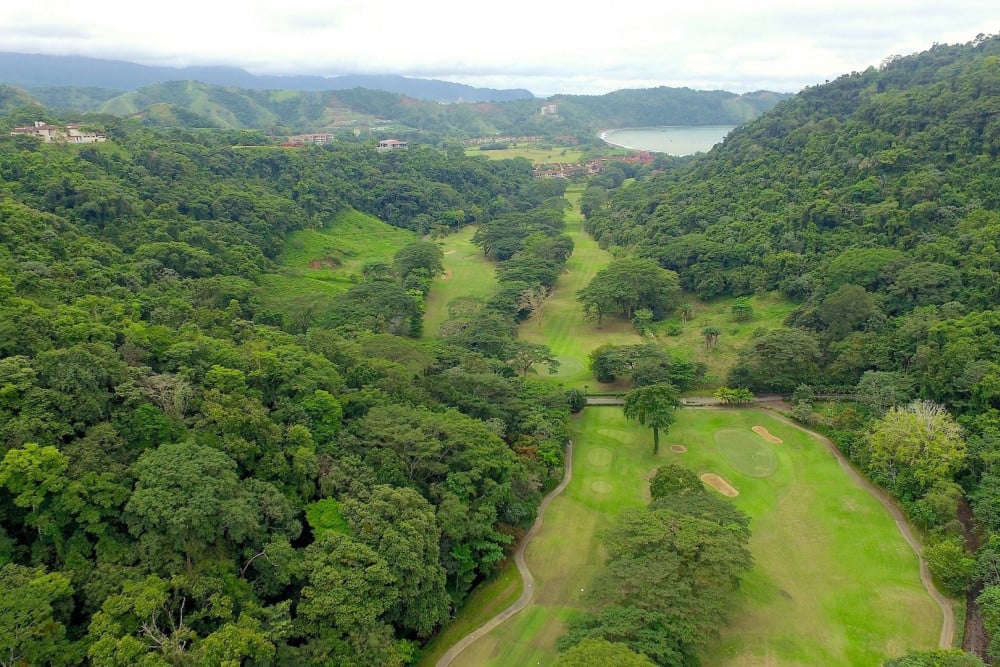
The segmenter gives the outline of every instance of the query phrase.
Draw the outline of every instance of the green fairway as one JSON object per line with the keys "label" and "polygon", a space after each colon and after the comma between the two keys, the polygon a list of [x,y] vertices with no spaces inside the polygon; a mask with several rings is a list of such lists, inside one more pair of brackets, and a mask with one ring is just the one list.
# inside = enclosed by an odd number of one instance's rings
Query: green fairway
{"label": "green fairway", "polygon": [[[589,369],[589,352],[604,343],[627,344],[643,342],[632,326],[619,320],[607,319],[599,326],[585,319],[580,305],[576,298],[577,291],[585,287],[599,270],[605,267],[610,260],[610,254],[599,247],[598,243],[582,230],[582,217],[579,211],[579,201],[582,191],[578,185],[567,190],[566,197],[572,204],[566,215],[566,234],[573,239],[574,249],[552,293],[545,302],[541,324],[536,316],[523,323],[519,330],[519,338],[532,342],[547,344],[561,362],[560,370],[553,378],[569,387],[584,388],[589,392],[624,391],[629,388],[623,383],[603,385],[595,381]],[[541,376],[549,377],[544,369]]]}
{"label": "green fairway", "polygon": [[279,272],[261,276],[261,292],[265,305],[304,318],[320,314],[331,298],[345,291],[360,280],[362,267],[368,262],[378,261],[391,263],[394,255],[400,248],[418,239],[414,232],[391,226],[371,216],[355,211],[346,211],[339,214],[323,228],[299,230],[288,235],[283,252],[278,259]]}
{"label": "green fairway", "polygon": [[430,336],[436,335],[442,322],[448,319],[448,305],[454,298],[465,297],[489,298],[496,288],[495,264],[484,256],[481,249],[473,244],[471,240],[476,231],[475,227],[470,226],[444,238],[441,242],[444,253],[443,262],[445,269],[444,275],[435,278],[426,301],[426,310],[424,318],[425,335]]}
{"label": "green fairway", "polygon": [[[602,563],[598,534],[624,508],[645,505],[646,477],[657,465],[673,461],[701,473],[717,473],[740,492],[733,502],[752,517],[751,547],[756,563],[736,597],[730,622],[703,655],[705,665],[819,665],[874,666],[911,648],[936,648],[942,619],[940,609],[920,584],[917,559],[883,506],[842,470],[834,457],[816,438],[759,411],[684,409],[666,437],[659,456],[652,455],[650,430],[634,428],[616,407],[589,408],[573,420],[575,454],[572,484],[550,504],[543,529],[527,549],[527,562],[535,577],[536,593],[529,607],[462,652],[453,665],[548,665],[555,660],[554,644],[566,619],[581,609],[581,598]],[[784,442],[772,445],[750,430],[760,424]],[[670,450],[676,444],[688,448],[682,453]],[[750,453],[737,452],[744,445]]]}
{"label": "green fairway", "polygon": [[583,154],[581,150],[574,148],[557,146],[542,148],[532,144],[524,144],[503,149],[493,150],[482,150],[478,147],[470,147],[465,150],[466,156],[484,156],[492,160],[511,159],[521,157],[526,158],[534,164],[553,164],[560,163],[564,164],[577,163],[582,160]]}

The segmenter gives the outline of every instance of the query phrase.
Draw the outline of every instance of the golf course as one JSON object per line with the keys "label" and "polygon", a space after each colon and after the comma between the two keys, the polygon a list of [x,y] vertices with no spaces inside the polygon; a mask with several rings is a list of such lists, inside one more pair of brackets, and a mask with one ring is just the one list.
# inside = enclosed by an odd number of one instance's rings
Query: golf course
{"label": "golf course", "polygon": [[[921,579],[921,561],[896,522],[902,519],[857,475],[839,461],[830,443],[772,412],[759,409],[681,408],[654,456],[651,430],[626,419],[618,406],[590,407],[572,418],[573,457],[568,486],[546,507],[543,524],[524,549],[524,561],[532,576],[530,602],[490,631],[477,632],[481,624],[513,603],[520,593],[512,563],[475,595],[420,664],[434,664],[448,647],[470,633],[477,635],[452,659],[435,663],[462,666],[549,665],[557,660],[556,644],[566,621],[586,609],[586,593],[605,561],[600,535],[624,509],[644,507],[649,502],[648,480],[658,466],[671,463],[687,467],[751,518],[751,551],[755,564],[734,596],[729,622],[704,649],[701,658],[705,665],[818,665],[875,666],[908,650],[950,646],[953,630],[949,602],[936,600]],[[520,338],[548,345],[562,362],[558,373],[546,379],[589,392],[628,391],[629,385],[598,385],[587,367],[589,351],[604,343],[627,344],[644,340],[626,323],[606,320],[600,328],[584,319],[575,295],[611,257],[580,229],[577,191],[570,190],[566,232],[574,239],[574,252],[543,310],[521,325]],[[428,302],[428,331],[446,317],[445,299],[488,295],[491,264],[471,244],[469,231],[444,240],[446,277],[437,279]],[[491,606],[487,590],[497,597]]]}
{"label": "golf course", "polygon": [[[603,562],[599,534],[625,508],[639,508],[647,502],[647,475],[659,465],[669,462],[686,466],[699,474],[716,474],[739,493],[731,500],[752,518],[751,550],[756,564],[737,595],[730,623],[702,658],[706,665],[877,665],[909,648],[936,648],[942,621],[941,610],[921,584],[917,557],[882,504],[845,472],[820,440],[759,410],[683,409],[657,457],[652,454],[651,433],[625,420],[619,407],[587,408],[573,423],[575,452],[572,482],[548,508],[543,529],[527,547],[526,559],[536,581],[533,602],[522,612],[466,648],[452,665],[552,664],[556,657],[554,642],[561,635],[563,622],[582,608],[581,598]],[[783,441],[772,445],[751,429],[759,425]]]}

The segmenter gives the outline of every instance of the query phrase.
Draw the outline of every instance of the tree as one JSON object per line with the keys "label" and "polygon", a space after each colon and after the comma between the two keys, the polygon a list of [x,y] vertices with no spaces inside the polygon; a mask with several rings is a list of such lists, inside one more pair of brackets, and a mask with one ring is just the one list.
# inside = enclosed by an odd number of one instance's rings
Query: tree
{"label": "tree", "polygon": [[748,388],[753,391],[791,392],[797,385],[815,380],[819,373],[820,350],[815,337],[807,332],[790,328],[781,328],[772,330],[756,332],[753,341],[741,350],[736,364],[729,373],[728,385]]}
{"label": "tree", "polygon": [[870,459],[867,467],[874,480],[882,483],[900,498],[915,499],[921,496],[938,481],[951,479],[963,463],[965,455],[965,444],[963,430],[943,407],[928,401],[914,401],[905,407],[890,409],[883,418],[877,421],[867,439]]}
{"label": "tree", "polygon": [[679,405],[679,392],[672,384],[662,383],[635,388],[625,396],[624,411],[626,418],[637,421],[640,425],[650,427],[653,431],[653,453],[658,454],[660,429],[667,430],[676,420],[675,410]]}
{"label": "tree", "polygon": [[720,328],[716,326],[707,326],[702,329],[702,333],[704,338],[705,347],[711,349],[717,344],[722,332]]}
{"label": "tree", "polygon": [[966,593],[975,573],[977,564],[975,559],[966,550],[961,537],[949,537],[932,542],[924,548],[924,554],[931,572],[937,580],[942,582],[947,590],[955,597],[962,597]]}
{"label": "tree", "polygon": [[399,276],[403,281],[412,272],[418,269],[425,269],[428,275],[432,277],[440,274],[444,271],[443,262],[443,251],[438,243],[423,241],[419,241],[405,246],[396,253],[393,259],[393,264]]}
{"label": "tree", "polygon": [[561,655],[554,663],[555,667],[596,667],[613,665],[617,667],[654,667],[654,663],[645,656],[631,650],[627,645],[602,639],[585,639]]}
{"label": "tree", "polygon": [[548,290],[544,287],[540,286],[534,288],[528,289],[521,293],[518,299],[517,306],[520,310],[524,310],[528,311],[530,317],[535,317],[537,321],[540,330],[543,323],[543,312],[545,301],[548,296]]}
{"label": "tree", "polygon": [[605,570],[598,575],[587,597],[596,609],[570,621],[567,634],[557,643],[560,648],[569,648],[587,637],[625,643],[632,651],[646,655],[659,665],[679,665],[696,664],[691,661],[698,647],[711,639],[724,622],[732,593],[738,587],[742,575],[752,567],[753,560],[747,548],[748,532],[733,530],[714,521],[663,509],[624,510],[613,527],[602,536],[609,557]]}
{"label": "tree", "polygon": [[658,467],[649,483],[650,497],[654,500],[665,497],[704,493],[703,484],[696,474],[690,470],[676,465],[672,464]]}
{"label": "tree", "polygon": [[57,665],[71,664],[76,662],[69,651],[70,645],[66,638],[66,628],[55,608],[59,606],[73,594],[69,578],[61,572],[47,573],[41,568],[29,568],[8,562],[0,568],[0,665],[7,667],[48,664]]}
{"label": "tree", "polygon": [[648,308],[641,308],[636,310],[632,318],[632,323],[638,333],[644,336],[650,333],[650,326],[653,320],[653,312]]}
{"label": "tree", "polygon": [[637,309],[647,308],[653,312],[654,319],[661,319],[679,303],[680,283],[676,273],[662,268],[652,260],[631,258],[613,260],[606,268],[598,272],[588,285],[577,293],[577,297],[586,311],[600,321],[607,316],[618,316],[630,322]]}
{"label": "tree", "polygon": [[8,450],[0,464],[0,488],[5,487],[14,494],[14,504],[19,507],[31,509],[27,521],[36,526],[39,533],[48,532],[43,524],[47,524],[49,518],[44,511],[52,500],[67,484],[66,472],[68,467],[68,460],[59,450],[51,446],[40,447],[34,443],[28,443],[22,448]]}
{"label": "tree", "polygon": [[445,588],[446,573],[440,562],[439,546],[441,530],[436,521],[433,507],[414,490],[378,485],[372,491],[371,497],[363,501],[349,500],[344,502],[343,513],[355,538],[370,547],[385,560],[394,581],[393,586],[399,597],[387,610],[382,618],[420,637],[428,637],[436,627],[447,619],[450,609],[450,600]]}
{"label": "tree", "polygon": [[550,375],[557,374],[560,364],[548,346],[514,339],[508,346],[506,354],[507,358],[506,363],[523,377],[527,377],[530,372],[537,372],[534,367],[537,364],[546,364]]}
{"label": "tree", "polygon": [[169,443],[144,453],[133,467],[136,480],[135,489],[125,508],[125,519],[132,534],[147,543],[147,552],[162,563],[169,560],[171,553],[179,552],[185,556],[187,566],[191,567],[194,558],[220,543],[223,538],[243,537],[246,525],[253,520],[252,508],[241,493],[235,462],[221,451],[192,443]]}
{"label": "tree", "polygon": [[842,286],[825,298],[818,309],[819,315],[826,327],[829,335],[836,340],[842,339],[848,333],[859,328],[875,313],[876,307],[874,298],[861,286],[848,284]]}
{"label": "tree", "polygon": [[881,371],[866,371],[861,377],[855,389],[859,403],[863,404],[877,417],[881,417],[888,409],[907,403],[912,396],[911,384],[906,377],[897,372]]}
{"label": "tree", "polygon": [[738,297],[731,303],[731,312],[735,320],[739,322],[747,322],[753,319],[754,313],[752,305],[748,297]]}

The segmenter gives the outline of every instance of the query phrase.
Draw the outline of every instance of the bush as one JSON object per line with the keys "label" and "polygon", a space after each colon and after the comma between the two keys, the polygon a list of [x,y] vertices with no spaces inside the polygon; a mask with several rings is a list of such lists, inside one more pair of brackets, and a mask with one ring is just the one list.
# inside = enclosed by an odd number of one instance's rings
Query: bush
{"label": "bush", "polygon": [[587,398],[582,390],[574,388],[567,390],[566,395],[570,411],[575,414],[580,412],[587,405]]}

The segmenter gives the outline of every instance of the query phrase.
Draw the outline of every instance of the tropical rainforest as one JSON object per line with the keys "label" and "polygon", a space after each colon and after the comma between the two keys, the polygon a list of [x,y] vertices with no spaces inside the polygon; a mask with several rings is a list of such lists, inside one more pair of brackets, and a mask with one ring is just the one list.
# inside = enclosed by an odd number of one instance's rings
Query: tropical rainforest
{"label": "tropical rainforest", "polygon": [[[516,323],[530,314],[530,294],[552,287],[574,245],[562,232],[565,181],[535,178],[525,159],[489,161],[426,145],[381,155],[363,137],[294,150],[276,147],[264,129],[194,129],[200,118],[174,114],[169,128],[107,115],[59,117],[6,88],[15,108],[0,121],[0,495],[0,657],[4,665],[408,664],[476,584],[491,574],[533,520],[540,497],[561,478],[569,411],[581,398],[528,375],[535,363],[556,363],[545,347],[516,340]],[[582,198],[589,232],[617,254],[613,269],[583,294],[596,318],[666,314],[681,288],[703,300],[778,291],[797,305],[783,327],[758,333],[728,374],[730,388],[791,395],[799,419],[829,433],[857,465],[895,496],[928,538],[926,556],[936,577],[955,595],[967,595],[974,621],[993,641],[978,652],[1000,656],[1000,127],[1000,37],[981,37],[965,45],[943,45],[805,90],[738,128],[711,153],[661,169],[629,169],[629,180],[595,180]],[[597,584],[604,611],[578,619],[564,643],[572,651],[616,652],[606,639],[639,634],[627,647],[661,665],[695,665],[697,636],[725,619],[725,595],[749,566],[746,521],[677,470],[663,469],[647,510],[626,516],[609,534],[609,574]],[[363,212],[415,234],[388,262],[367,264],[346,289],[306,319],[261,294],[262,279],[276,270],[290,233],[330,227],[346,211]],[[432,279],[442,269],[440,248],[424,237],[476,223],[476,243],[498,266],[499,289],[490,302],[457,302],[437,339],[423,336],[422,313]],[[653,637],[639,631],[615,576],[658,578],[664,566],[698,593],[689,614],[646,609],[676,634]],[[108,142],[85,146],[47,145],[5,130],[40,118],[56,121],[83,119],[105,131]],[[633,304],[613,286],[638,272],[665,280],[664,293]],[[473,113],[458,105],[406,121],[442,136],[453,127],[434,118]],[[666,551],[648,549],[647,532],[674,529],[678,544]],[[699,539],[706,545],[710,584],[684,550]],[[655,113],[626,103],[627,122],[650,123]],[[938,664],[915,654],[892,664]],[[353,91],[371,104],[385,93]],[[572,119],[575,99],[565,98],[565,118]],[[672,371],[693,383],[693,368]],[[663,601],[651,587],[642,602]]]}
{"label": "tropical rainforest", "polygon": [[[4,664],[267,664],[405,664],[477,580],[489,574],[533,517],[540,494],[560,476],[568,410],[564,392],[520,377],[510,364],[526,352],[513,347],[514,313],[462,314],[443,341],[417,340],[429,278],[440,271],[440,247],[415,238],[387,264],[365,267],[364,276],[305,326],[262,304],[255,281],[271,269],[289,231],[327,225],[337,212],[351,208],[423,231],[427,221],[492,224],[506,216],[535,231],[532,244],[547,253],[562,214],[545,203],[561,193],[555,182],[533,179],[527,161],[487,162],[427,149],[380,156],[367,144],[301,151],[254,145],[253,135],[152,129],[131,122],[107,125],[110,142],[87,147],[41,146],[35,139],[0,138],[3,181],[0,209],[0,442],[0,577],[5,599],[0,607]],[[519,275],[519,285],[535,286],[533,275]]]}

